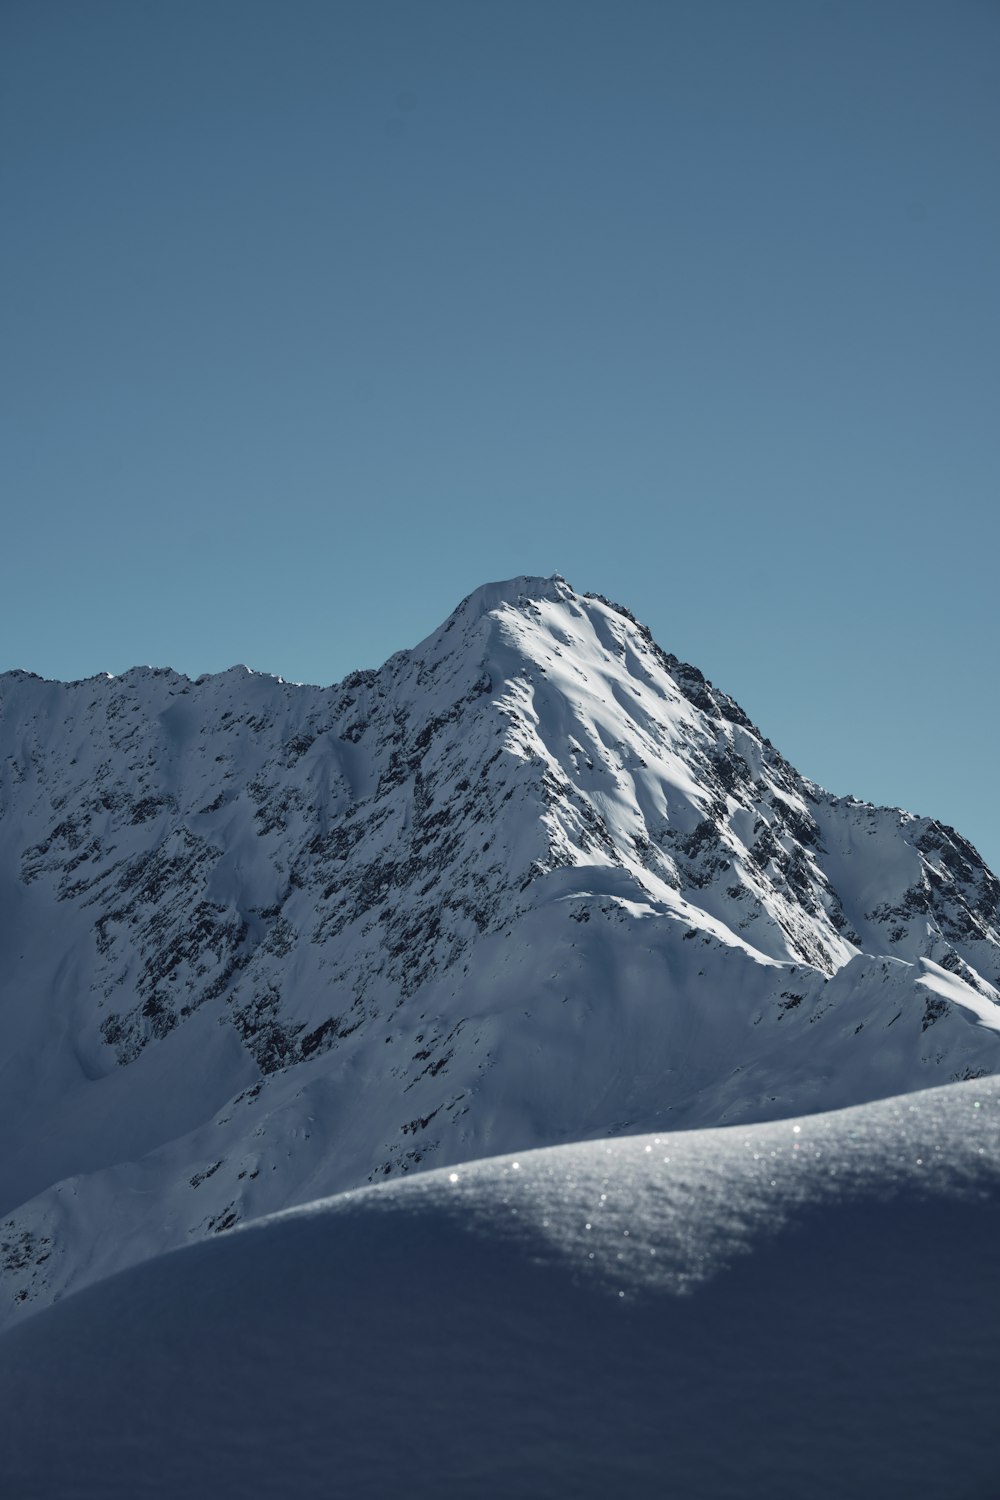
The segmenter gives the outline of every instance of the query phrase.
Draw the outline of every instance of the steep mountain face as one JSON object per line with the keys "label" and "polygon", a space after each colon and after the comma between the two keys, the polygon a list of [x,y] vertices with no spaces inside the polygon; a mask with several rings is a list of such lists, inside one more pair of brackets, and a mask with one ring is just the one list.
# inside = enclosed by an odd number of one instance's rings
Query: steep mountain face
{"label": "steep mountain face", "polygon": [[626,610],[555,579],[517,579],[478,590],[424,643],[329,689],[296,686],[240,668],[193,681],[165,669],[63,685],[15,672],[0,679],[0,949],[4,1048],[0,1069],[2,1314],[23,1312],[145,1256],[298,1202],[426,1166],[606,1134],[762,1120],[857,1102],[995,1071],[1000,1027],[1000,884],[959,834],[931,820],[831,796],[795,773],[734,702],[660,648]]}

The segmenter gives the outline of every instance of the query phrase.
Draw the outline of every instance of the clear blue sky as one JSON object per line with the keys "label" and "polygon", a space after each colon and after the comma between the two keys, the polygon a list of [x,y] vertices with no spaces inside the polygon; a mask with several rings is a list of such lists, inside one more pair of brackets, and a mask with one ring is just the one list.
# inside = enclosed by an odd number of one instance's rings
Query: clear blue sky
{"label": "clear blue sky", "polygon": [[662,642],[732,693],[793,762],[833,790],[905,805],[955,823],[1000,867],[1000,816],[996,797],[1000,396],[1000,6],[993,0],[491,0],[168,0],[7,0],[0,12],[0,249],[3,526],[0,664],[68,678],[150,661],[194,674],[240,661],[299,680],[330,681],[418,640],[479,582],[522,572],[553,573],[626,602]]}

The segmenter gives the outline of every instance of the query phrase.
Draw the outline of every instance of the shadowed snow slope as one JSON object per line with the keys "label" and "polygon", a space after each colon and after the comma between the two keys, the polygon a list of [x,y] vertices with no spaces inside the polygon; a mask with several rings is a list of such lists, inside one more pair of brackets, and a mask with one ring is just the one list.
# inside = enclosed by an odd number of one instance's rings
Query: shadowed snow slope
{"label": "shadowed snow slope", "polygon": [[995,1401],[1000,1305],[995,1266],[1000,1220],[1000,1087],[990,1079],[778,1123],[570,1145],[477,1162],[315,1203],[138,1266],[33,1317],[0,1339],[0,1407],[6,1416],[0,1482],[18,1500],[234,1500],[238,1497],[600,1497],[793,1500],[993,1500],[1000,1457]]}
{"label": "shadowed snow slope", "polygon": [[194,681],[163,668],[61,685],[15,671],[0,681],[0,1325],[145,1258],[331,1193],[495,1153],[623,1134],[771,1120],[992,1074],[1000,1051],[1000,885],[963,837],[933,820],[835,797],[798,775],[732,700],[657,645],[627,610],[554,579],[520,578],[480,588],[420,645],[330,688],[298,686],[238,668]]}

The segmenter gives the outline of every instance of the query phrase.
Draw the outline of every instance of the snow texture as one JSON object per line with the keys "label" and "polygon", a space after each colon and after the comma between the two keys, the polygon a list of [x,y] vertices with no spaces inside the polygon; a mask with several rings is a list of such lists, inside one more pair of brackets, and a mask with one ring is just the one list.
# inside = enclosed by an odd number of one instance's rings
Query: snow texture
{"label": "snow texture", "polygon": [[783,1122],[561,1146],[434,1171],[315,1203],[136,1266],[30,1319],[0,1338],[0,1490],[23,1500],[156,1500],[244,1497],[531,1497],[684,1496],[688,1500],[992,1500],[1000,1463],[995,1397],[1000,1309],[994,1258],[1000,1223],[1000,1088],[993,1078]]}
{"label": "snow texture", "polygon": [[933,820],[832,796],[799,775],[728,697],[657,645],[626,609],[554,579],[520,578],[477,590],[421,645],[329,688],[298,686],[240,668],[194,681],[163,668],[60,685],[18,671],[0,677],[0,1024],[0,1321],[15,1321],[120,1270],[299,1203],[496,1153],[641,1133],[775,1120],[993,1074],[1000,1045],[1000,885],[962,836]]}

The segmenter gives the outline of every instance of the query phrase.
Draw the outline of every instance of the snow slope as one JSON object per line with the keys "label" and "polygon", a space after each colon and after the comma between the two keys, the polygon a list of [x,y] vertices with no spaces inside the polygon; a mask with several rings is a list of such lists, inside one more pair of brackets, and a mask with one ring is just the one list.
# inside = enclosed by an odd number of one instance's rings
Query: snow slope
{"label": "snow slope", "polygon": [[130,1269],[29,1320],[0,1338],[0,1490],[25,1500],[146,1500],[313,1497],[601,1497],[769,1500],[993,1500],[1000,1460],[995,1394],[1000,1313],[994,1254],[1000,1227],[1000,1084],[990,1078],[830,1113],[746,1127],[643,1136],[552,1148],[420,1174],[297,1209]]}
{"label": "snow slope", "polygon": [[63,685],[12,672],[0,679],[0,1217],[0,1320],[25,1314],[133,1263],[297,1203],[410,1172],[507,1151],[621,1134],[780,1118],[993,1073],[1000,1043],[1000,885],[958,833],[931,820],[830,796],[794,771],[734,702],[660,648],[624,608],[553,579],[520,578],[477,590],[422,644],[328,689],[297,686],[239,668],[195,681],[153,668]]}

